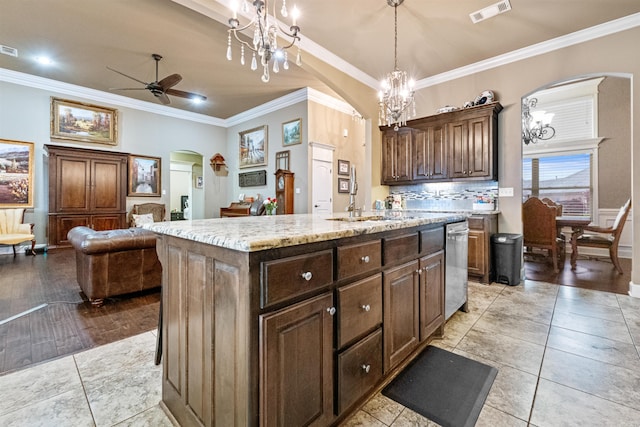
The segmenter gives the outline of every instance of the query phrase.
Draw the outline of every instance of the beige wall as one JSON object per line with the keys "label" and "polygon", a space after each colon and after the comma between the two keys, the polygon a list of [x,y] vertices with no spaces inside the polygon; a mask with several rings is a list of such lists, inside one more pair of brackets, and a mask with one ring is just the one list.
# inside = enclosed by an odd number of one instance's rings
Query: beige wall
{"label": "beige wall", "polygon": [[598,126],[599,136],[606,138],[600,145],[598,152],[598,160],[599,208],[616,209],[623,205],[631,195],[631,97],[631,80],[626,78],[608,77],[599,85],[598,106]]}

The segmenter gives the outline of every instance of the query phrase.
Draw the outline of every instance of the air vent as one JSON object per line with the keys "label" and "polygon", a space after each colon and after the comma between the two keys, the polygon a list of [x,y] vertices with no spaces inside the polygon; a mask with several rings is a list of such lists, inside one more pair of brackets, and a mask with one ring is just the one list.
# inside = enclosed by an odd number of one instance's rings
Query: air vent
{"label": "air vent", "polygon": [[511,6],[508,0],[504,0],[494,4],[472,13],[469,15],[471,19],[474,24],[508,11],[511,10]]}
{"label": "air vent", "polygon": [[18,50],[15,48],[10,47],[8,46],[0,45],[0,53],[11,56],[16,57],[18,57]]}

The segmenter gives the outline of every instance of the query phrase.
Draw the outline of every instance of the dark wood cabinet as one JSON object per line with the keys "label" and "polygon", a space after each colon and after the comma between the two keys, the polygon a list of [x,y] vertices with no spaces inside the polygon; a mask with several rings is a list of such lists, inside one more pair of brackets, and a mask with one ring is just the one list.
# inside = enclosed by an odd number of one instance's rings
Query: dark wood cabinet
{"label": "dark wood cabinet", "polygon": [[44,145],[48,156],[45,162],[48,169],[48,194],[49,200],[48,243],[50,248],[70,246],[65,237],[69,230],[75,226],[82,225],[98,230],[126,228],[126,203],[127,153],[101,151],[49,145]]}
{"label": "dark wood cabinet", "polygon": [[446,125],[439,123],[432,124],[413,130],[413,151],[414,155],[413,170],[413,181],[419,181],[441,180],[448,178],[448,167]]}
{"label": "dark wood cabinet", "polygon": [[489,283],[491,274],[491,254],[490,237],[497,232],[497,215],[473,215],[467,219],[469,224],[468,249],[468,275],[470,279],[478,280],[482,283]]}
{"label": "dark wood cabinet", "polygon": [[406,183],[412,181],[412,129],[403,128],[398,131],[388,130],[383,134],[382,147],[382,183],[388,185]]}
{"label": "dark wood cabinet", "polygon": [[420,303],[421,307],[420,316],[420,341],[423,341],[432,335],[444,324],[445,320],[444,276],[445,272],[445,261],[444,251],[440,251],[420,259]]}
{"label": "dark wood cabinet", "polygon": [[498,113],[503,109],[498,102],[408,121],[406,126],[396,131],[387,127],[381,127],[382,137],[382,171],[381,178],[382,184],[389,185],[420,183],[434,181],[487,180],[497,180]]}
{"label": "dark wood cabinet", "polygon": [[333,353],[333,298],[331,293],[327,293],[262,317],[262,348],[267,349],[263,354],[261,375],[263,379],[263,404],[261,408],[261,426],[327,426],[333,419],[333,386],[334,382]]}

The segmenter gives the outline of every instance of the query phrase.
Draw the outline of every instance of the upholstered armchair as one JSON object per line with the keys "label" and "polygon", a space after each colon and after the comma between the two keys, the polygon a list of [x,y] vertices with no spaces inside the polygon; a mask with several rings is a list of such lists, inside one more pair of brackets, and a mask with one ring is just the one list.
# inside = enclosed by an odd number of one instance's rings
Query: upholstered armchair
{"label": "upholstered armchair", "polygon": [[166,210],[165,204],[153,203],[145,203],[143,204],[137,204],[133,205],[131,210],[128,216],[128,223],[130,227],[135,227],[140,225],[140,221],[135,220],[140,218],[139,215],[146,215],[151,214],[152,216],[153,222],[160,222],[165,220]]}
{"label": "upholstered armchair", "polygon": [[31,241],[31,253],[35,256],[35,236],[33,233],[34,224],[23,224],[25,208],[14,208],[10,209],[0,209],[0,245],[12,245],[15,258],[16,252],[15,246],[20,243],[28,241]]}
{"label": "upholstered armchair", "polygon": [[558,272],[558,258],[564,259],[565,251],[565,241],[558,237],[557,225],[556,224],[557,208],[546,204],[536,197],[531,197],[524,202],[523,207],[523,245],[531,254],[534,248],[538,248],[547,251],[552,260],[554,272]]}

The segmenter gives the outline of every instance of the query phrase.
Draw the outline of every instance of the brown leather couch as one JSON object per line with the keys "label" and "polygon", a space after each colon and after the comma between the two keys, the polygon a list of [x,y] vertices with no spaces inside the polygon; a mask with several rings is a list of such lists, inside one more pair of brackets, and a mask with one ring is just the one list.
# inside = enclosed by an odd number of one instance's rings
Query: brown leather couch
{"label": "brown leather couch", "polygon": [[81,226],[72,228],[68,233],[68,238],[76,252],[77,280],[82,290],[94,306],[101,306],[106,298],[154,288],[161,286],[162,270],[156,252],[156,237],[153,232],[140,228],[136,228],[101,231],[96,231],[88,227]]}

